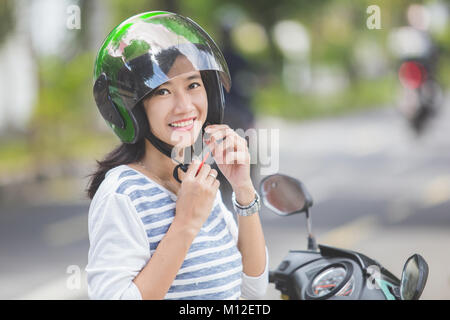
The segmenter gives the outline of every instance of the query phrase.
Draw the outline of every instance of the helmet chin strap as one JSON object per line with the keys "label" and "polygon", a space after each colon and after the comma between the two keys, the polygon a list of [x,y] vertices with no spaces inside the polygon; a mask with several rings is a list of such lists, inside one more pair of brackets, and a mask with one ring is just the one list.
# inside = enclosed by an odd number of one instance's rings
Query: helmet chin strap
{"label": "helmet chin strap", "polygon": [[[180,183],[182,182],[179,178],[178,171],[179,167],[183,172],[187,172],[190,163],[182,163],[177,160],[172,158],[172,150],[175,147],[164,142],[155,136],[150,130],[146,130],[145,138],[163,154],[174,161],[178,162],[178,165],[174,167],[173,173],[173,177]],[[191,146],[185,148],[183,155],[185,158],[183,162],[187,161],[186,160],[186,149],[190,148],[191,154],[193,154],[194,148]],[[201,131],[203,132],[204,127]],[[201,139],[201,134],[199,138]]]}

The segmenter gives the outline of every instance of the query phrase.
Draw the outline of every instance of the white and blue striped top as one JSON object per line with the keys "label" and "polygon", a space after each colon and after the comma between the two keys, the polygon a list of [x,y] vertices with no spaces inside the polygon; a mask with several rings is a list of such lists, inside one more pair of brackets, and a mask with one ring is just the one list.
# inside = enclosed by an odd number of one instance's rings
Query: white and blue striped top
{"label": "white and blue striped top", "polygon": [[[142,299],[138,289],[132,281],[147,263],[171,225],[175,215],[176,195],[137,171],[126,165],[121,165],[108,172],[91,203],[89,211],[89,230],[90,248],[86,270],[88,278],[88,294],[91,299]],[[236,299],[240,297],[251,298],[259,298],[266,290],[268,279],[268,258],[265,271],[260,277],[249,277],[242,272],[242,258],[237,246],[237,226],[232,214],[223,204],[220,191],[218,191],[211,213],[191,245],[183,263],[164,299]]]}

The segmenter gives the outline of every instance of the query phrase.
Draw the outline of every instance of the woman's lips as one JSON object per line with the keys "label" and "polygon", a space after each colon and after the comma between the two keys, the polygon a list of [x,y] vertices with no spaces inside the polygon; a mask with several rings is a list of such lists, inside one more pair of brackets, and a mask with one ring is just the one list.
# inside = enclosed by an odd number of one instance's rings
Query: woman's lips
{"label": "woman's lips", "polygon": [[197,117],[191,117],[193,118],[189,118],[185,119],[170,123],[169,126],[172,129],[178,131],[187,131],[191,130],[194,126],[194,122],[196,118]]}

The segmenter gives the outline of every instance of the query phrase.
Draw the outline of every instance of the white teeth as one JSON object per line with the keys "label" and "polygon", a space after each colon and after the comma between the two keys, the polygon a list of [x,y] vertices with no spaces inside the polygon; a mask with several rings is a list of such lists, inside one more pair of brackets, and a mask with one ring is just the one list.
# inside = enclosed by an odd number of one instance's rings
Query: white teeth
{"label": "white teeth", "polygon": [[187,126],[192,125],[194,120],[192,118],[191,120],[183,122],[173,123],[169,124],[170,126],[175,127],[183,127]]}

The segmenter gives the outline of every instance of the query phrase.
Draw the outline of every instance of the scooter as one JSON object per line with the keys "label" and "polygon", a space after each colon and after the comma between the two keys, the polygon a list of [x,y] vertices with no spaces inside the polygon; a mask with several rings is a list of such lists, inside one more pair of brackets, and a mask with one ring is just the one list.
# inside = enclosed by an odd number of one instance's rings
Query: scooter
{"label": "scooter", "polygon": [[307,250],[290,250],[287,255],[275,270],[269,272],[269,282],[275,284],[275,288],[280,291],[282,299],[299,300],[416,300],[421,296],[428,277],[428,265],[421,255],[415,254],[408,258],[403,269],[401,280],[386,269],[378,262],[360,253],[320,244],[318,246],[312,231],[312,225],[309,209],[313,204],[313,200],[302,182],[290,176],[278,174],[265,177],[260,184],[260,193],[263,204],[272,211],[281,216],[286,216],[299,213],[306,213],[306,218],[308,235],[307,242]]}

